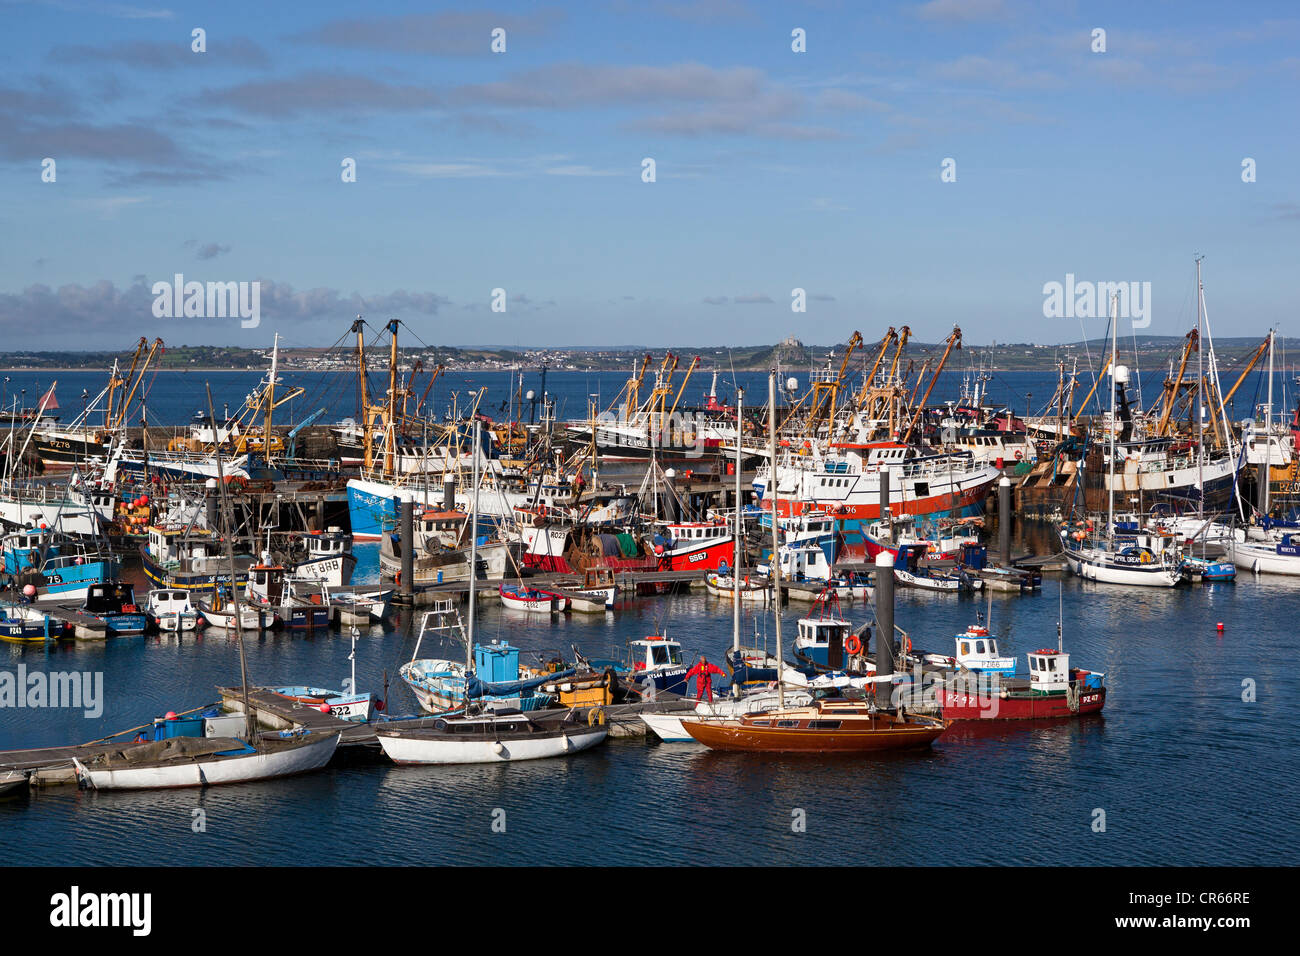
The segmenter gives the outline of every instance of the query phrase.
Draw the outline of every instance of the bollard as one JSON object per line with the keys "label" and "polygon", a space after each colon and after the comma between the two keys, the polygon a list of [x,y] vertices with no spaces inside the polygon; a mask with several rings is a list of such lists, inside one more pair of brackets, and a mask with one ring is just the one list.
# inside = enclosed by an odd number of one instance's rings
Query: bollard
{"label": "bollard", "polygon": [[1010,567],[1011,493],[1011,484],[1008,478],[1004,475],[998,481],[998,516],[999,520],[998,535],[998,545],[1000,562],[1003,567]]}
{"label": "bollard", "polygon": [[400,594],[406,598],[413,598],[414,516],[414,501],[404,500],[400,504],[400,529],[399,542],[401,550],[401,571]]}
{"label": "bollard", "polygon": [[892,540],[892,525],[890,507],[890,470],[888,466],[881,466],[879,471],[880,475],[879,486],[879,513],[882,539],[888,541]]}
{"label": "bollard", "polygon": [[455,490],[456,478],[454,473],[450,472],[445,472],[443,480],[443,508],[446,512],[455,510]]}
{"label": "bollard", "polygon": [[[895,669],[894,658],[894,555],[885,549],[877,554],[875,560],[875,598],[877,625],[875,662],[877,678],[892,675]],[[875,684],[875,695],[877,706],[883,709],[892,709],[892,681],[880,681]]]}

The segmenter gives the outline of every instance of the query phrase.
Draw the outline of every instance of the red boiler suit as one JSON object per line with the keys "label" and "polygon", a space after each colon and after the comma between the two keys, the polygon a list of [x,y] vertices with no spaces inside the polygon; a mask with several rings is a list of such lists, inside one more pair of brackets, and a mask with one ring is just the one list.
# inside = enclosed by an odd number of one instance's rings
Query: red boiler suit
{"label": "red boiler suit", "polygon": [[709,702],[713,702],[712,681],[712,675],[722,676],[724,671],[702,659],[692,667],[685,676],[688,683],[692,677],[697,678],[697,699],[703,700],[707,696]]}

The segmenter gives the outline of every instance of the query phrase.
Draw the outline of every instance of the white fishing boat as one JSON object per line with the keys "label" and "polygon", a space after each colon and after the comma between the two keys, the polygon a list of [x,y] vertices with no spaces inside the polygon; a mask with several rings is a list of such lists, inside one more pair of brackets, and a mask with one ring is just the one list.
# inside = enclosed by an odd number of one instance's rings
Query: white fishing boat
{"label": "white fishing boat", "polygon": [[243,629],[255,631],[273,629],[282,623],[278,613],[270,607],[259,607],[243,599],[236,604],[224,598],[218,597],[211,600],[200,598],[195,602],[196,609],[210,627],[234,630],[237,626]]}
{"label": "white fishing boat", "polygon": [[146,617],[160,630],[166,632],[177,632],[197,629],[201,615],[194,606],[187,591],[178,589],[153,589],[148,592],[146,604]]}

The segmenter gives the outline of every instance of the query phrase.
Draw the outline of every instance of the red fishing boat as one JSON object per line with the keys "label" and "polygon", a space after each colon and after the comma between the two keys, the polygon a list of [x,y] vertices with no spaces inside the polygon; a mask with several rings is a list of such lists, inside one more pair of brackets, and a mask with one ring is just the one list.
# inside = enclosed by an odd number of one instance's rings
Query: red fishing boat
{"label": "red fishing boat", "polygon": [[943,718],[950,721],[1066,719],[1101,712],[1106,696],[1102,673],[1069,667],[1069,654],[1059,650],[1041,649],[1028,654],[1030,674],[1028,679],[987,674],[958,679],[936,688]]}

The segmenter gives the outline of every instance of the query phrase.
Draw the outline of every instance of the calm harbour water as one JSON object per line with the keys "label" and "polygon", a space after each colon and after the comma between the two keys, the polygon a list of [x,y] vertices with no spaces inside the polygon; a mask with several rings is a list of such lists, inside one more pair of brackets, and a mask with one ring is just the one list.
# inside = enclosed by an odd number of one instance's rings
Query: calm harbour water
{"label": "calm harbour water", "polygon": [[[205,382],[211,385],[214,407],[219,416],[227,403],[232,414],[265,374],[258,371],[165,371],[146,377],[142,390],[151,426],[185,425],[197,411],[206,411]],[[297,423],[322,407],[327,411],[317,422],[328,423],[357,415],[357,379],[355,373],[287,371],[280,378],[285,385],[302,387],[305,393],[276,412],[277,423]],[[9,371],[0,404],[11,408],[16,398],[27,408],[35,407],[43,393],[56,381],[60,421],[69,424],[83,409],[83,392],[92,400],[107,383],[107,372],[79,371]],[[426,405],[438,415],[447,415],[454,406],[463,410],[469,393],[485,387],[489,390],[479,409],[494,419],[506,418],[513,389],[511,373],[505,371],[447,372],[436,382]],[[601,410],[609,406],[627,380],[629,372],[611,371],[593,372],[549,371],[545,384],[560,419],[585,419],[589,399],[596,399]],[[1008,371],[993,373],[987,384],[988,402],[1008,405],[1018,414],[1042,412],[1057,388],[1056,372]],[[766,404],[768,390],[766,372],[726,372],[718,375],[719,399],[730,400],[733,380],[746,389],[746,406]],[[1266,396],[1265,375],[1255,372],[1239,387],[1230,417],[1236,420],[1247,416]],[[1289,417],[1295,398],[1294,373],[1278,371],[1274,377],[1274,411]],[[945,372],[934,388],[932,404],[956,398],[966,378],[973,387],[975,378],[959,369]],[[682,405],[703,404],[712,380],[711,372],[698,372],[688,384]],[[1140,388],[1143,408],[1157,396],[1160,376],[1151,370],[1143,381],[1135,383],[1135,399]],[[1092,387],[1093,372],[1080,368],[1074,403],[1078,404]],[[524,369],[523,393],[541,390],[540,373],[535,369]],[[372,373],[370,387],[380,393],[387,388],[386,378]],[[799,380],[801,390],[807,387],[807,370],[783,371]],[[1221,374],[1225,391],[1236,380],[1236,372]],[[427,379],[423,374],[413,383],[417,395],[423,392]],[[130,423],[139,425],[139,404],[133,404]],[[1107,395],[1105,383],[1099,390],[1104,401]],[[674,381],[679,387],[683,377],[680,371]]]}
{"label": "calm harbour water", "polygon": [[[1006,654],[1054,644],[1060,592],[1073,664],[1105,672],[1110,695],[1102,717],[1051,726],[955,726],[929,752],[862,758],[732,755],[638,739],[616,740],[566,759],[483,767],[413,768],[354,763],[291,780],[187,792],[93,793],[62,786],[0,803],[0,864],[195,865],[340,864],[826,864],[1288,864],[1296,837],[1297,733],[1287,714],[1300,590],[1280,579],[1243,577],[1237,584],[1170,590],[1120,588],[1049,578],[1039,596],[994,598],[992,624]],[[104,673],[104,713],[96,720],[71,711],[0,709],[0,749],[84,741],[214,699],[213,686],[238,681],[235,639],[213,632],[197,636],[124,638],[94,647],[63,643],[49,651],[0,644],[1,667]],[[683,642],[687,654],[719,655],[731,642],[730,609],[701,592],[630,600],[609,617],[519,615],[484,601],[479,618],[478,639],[507,639],[528,652],[577,646],[590,655],[616,650],[627,640],[664,630]],[[249,672],[253,681],[338,684],[348,672],[349,640],[337,633],[314,637],[272,635],[248,642]],[[984,600],[900,591],[896,617],[919,647],[944,650],[984,605]],[[358,642],[358,684],[376,691],[414,651],[414,633],[406,616],[393,631],[371,630]],[[389,691],[390,713],[413,712],[415,701],[399,680]],[[361,578],[374,574],[373,546],[362,546]],[[843,607],[856,624],[870,613],[859,603]],[[196,808],[206,813],[206,833],[190,829]],[[1255,681],[1257,700],[1242,702],[1245,679]],[[1097,808],[1106,811],[1106,832],[1092,831]],[[505,810],[506,833],[491,828],[496,810]],[[806,832],[792,829],[796,809],[806,814]],[[426,645],[421,656],[461,653]],[[787,642],[800,609],[786,616]],[[770,613],[757,624],[770,641]]]}

